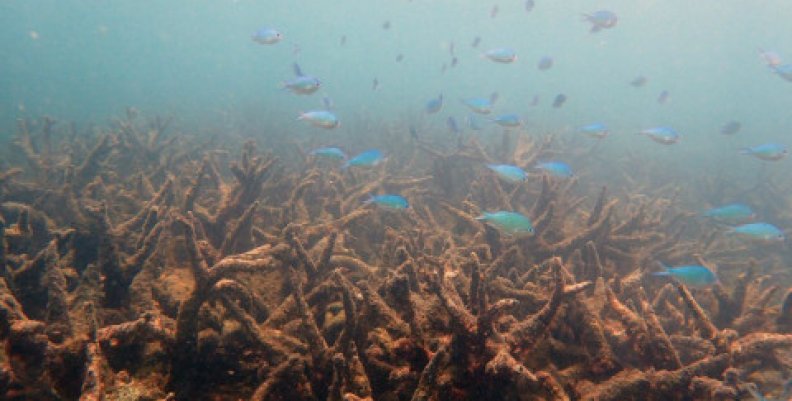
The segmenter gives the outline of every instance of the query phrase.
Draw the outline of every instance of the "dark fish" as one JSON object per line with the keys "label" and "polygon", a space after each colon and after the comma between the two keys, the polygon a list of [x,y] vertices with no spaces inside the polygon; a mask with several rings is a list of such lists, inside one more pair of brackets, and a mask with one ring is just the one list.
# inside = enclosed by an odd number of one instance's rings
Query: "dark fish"
{"label": "dark fish", "polygon": [[553,65],[554,61],[552,57],[547,56],[543,56],[539,61],[536,67],[540,70],[546,70],[550,69]]}
{"label": "dark fish", "polygon": [[382,25],[382,29],[386,30],[390,29],[391,25],[391,22],[388,20],[386,20]]}
{"label": "dark fish", "polygon": [[417,140],[419,139],[417,129],[414,125],[410,125],[409,127],[409,131],[410,135],[413,140]]}
{"label": "dark fish", "polygon": [[374,78],[372,84],[372,90],[377,90],[379,86],[379,82],[377,78]]}
{"label": "dark fish", "polygon": [[667,90],[663,90],[659,95],[657,99],[657,102],[661,104],[665,104],[667,101],[669,97],[669,93]]}
{"label": "dark fish", "polygon": [[340,39],[340,45],[343,46],[346,44],[347,39],[346,35],[343,35]]}
{"label": "dark fish", "polygon": [[471,47],[475,48],[480,44],[481,38],[478,36],[476,36],[473,40],[471,44]]}
{"label": "dark fish", "polygon": [[395,59],[396,62],[401,62],[404,58],[403,53],[402,55],[401,53],[397,55]]}
{"label": "dark fish", "polygon": [[638,76],[630,82],[630,85],[634,87],[641,87],[645,85],[647,83],[648,79],[644,76]]}
{"label": "dark fish", "polygon": [[528,14],[529,13],[534,9],[535,5],[535,4],[534,0],[526,0],[525,5],[525,10]]}
{"label": "dark fish", "polygon": [[741,128],[741,123],[737,121],[732,120],[726,124],[721,128],[720,133],[726,135],[732,135],[737,133]]}
{"label": "dark fish", "polygon": [[460,132],[458,125],[456,121],[453,116],[449,116],[446,122],[447,126],[451,132],[455,134],[459,134]]}
{"label": "dark fish", "polygon": [[497,4],[493,6],[491,10],[490,15],[491,18],[495,18],[497,15],[499,11],[499,7]]}
{"label": "dark fish", "polygon": [[555,108],[559,108],[563,106],[567,99],[566,95],[562,94],[558,94],[555,98],[552,105]]}
{"label": "dark fish", "polygon": [[530,103],[530,106],[537,106],[539,103],[540,99],[539,95],[534,95]]}
{"label": "dark fish", "polygon": [[458,58],[456,56],[452,57],[452,58],[450,66],[453,68],[454,67],[458,64]]}

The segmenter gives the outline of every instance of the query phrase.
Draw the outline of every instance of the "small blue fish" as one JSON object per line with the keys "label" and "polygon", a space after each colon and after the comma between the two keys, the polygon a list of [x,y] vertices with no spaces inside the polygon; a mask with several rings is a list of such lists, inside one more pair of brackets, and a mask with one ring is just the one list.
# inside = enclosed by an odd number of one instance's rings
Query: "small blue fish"
{"label": "small blue fish", "polygon": [[325,147],[323,148],[319,148],[312,151],[309,153],[313,156],[325,158],[335,160],[346,160],[347,156],[340,148],[334,147]]}
{"label": "small blue fish", "polygon": [[792,64],[782,64],[784,65],[780,65],[773,67],[773,71],[786,81],[788,81],[792,82]]}
{"label": "small blue fish", "polygon": [[269,45],[277,43],[282,40],[282,34],[278,31],[274,29],[268,28],[261,28],[254,33],[251,38],[255,42],[260,44]]}
{"label": "small blue fish", "polygon": [[298,64],[294,62],[293,66],[293,70],[296,76],[295,78],[283,83],[283,87],[291,91],[296,94],[303,95],[308,95],[317,91],[321,86],[321,82],[317,78],[303,74],[302,70]]}
{"label": "small blue fish", "polygon": [[478,220],[487,222],[499,229],[510,235],[528,235],[533,234],[534,229],[529,218],[519,213],[506,211],[499,211],[495,212],[486,212],[481,216],[477,217]]}
{"label": "small blue fish", "polygon": [[768,143],[740,150],[740,154],[753,156],[762,160],[769,161],[776,161],[788,156],[788,149],[783,145],[772,143]]}
{"label": "small blue fish", "polygon": [[545,56],[541,58],[537,64],[537,68],[542,71],[550,69],[553,66],[554,62],[553,58],[552,58],[548,56]]}
{"label": "small blue fish", "polygon": [[747,205],[739,203],[734,203],[709,209],[704,212],[702,216],[710,218],[715,221],[726,224],[740,224],[755,219],[755,212]]}
{"label": "small blue fish", "polygon": [[413,125],[410,125],[409,127],[409,131],[410,135],[413,140],[418,140],[419,138],[418,132],[417,128]]}
{"label": "small blue fish", "polygon": [[505,164],[487,164],[487,167],[496,173],[498,177],[508,182],[512,183],[516,183],[524,181],[527,179],[527,174],[524,170],[517,166]]}
{"label": "small blue fish", "polygon": [[443,105],[443,96],[441,93],[437,98],[433,98],[426,102],[425,107],[425,112],[428,114],[433,114],[437,113],[442,109]]}
{"label": "small blue fish", "polygon": [[549,162],[539,162],[534,168],[548,172],[552,176],[563,178],[569,178],[573,177],[573,173],[571,167],[565,163],[556,161]]}
{"label": "small blue fish", "polygon": [[346,162],[343,167],[345,169],[352,166],[362,166],[368,167],[375,166],[382,162],[384,159],[382,152],[376,149],[371,149],[362,152]]}
{"label": "small blue fish", "polygon": [[498,97],[498,93],[494,92],[489,98],[479,97],[463,99],[461,100],[463,104],[467,106],[470,110],[476,113],[483,114],[490,114],[492,110],[493,104],[497,101]]}
{"label": "small blue fish", "polygon": [[630,85],[637,88],[642,87],[648,82],[648,78],[644,76],[639,76],[630,81]]}
{"label": "small blue fish", "polygon": [[405,209],[409,207],[408,201],[403,197],[399,195],[385,194],[387,195],[378,195],[372,196],[363,203],[368,204],[373,204],[392,209]]}
{"label": "small blue fish", "polygon": [[524,6],[525,6],[525,10],[528,14],[529,13],[534,9],[535,5],[535,4],[534,0],[526,0]]}
{"label": "small blue fish", "polygon": [[744,224],[733,228],[726,233],[747,240],[755,240],[767,242],[782,242],[786,239],[784,233],[778,228],[772,224],[760,222],[761,223],[754,223]]}
{"label": "small blue fish", "polygon": [[578,131],[594,138],[601,139],[606,138],[609,134],[609,130],[604,124],[600,123],[594,123],[588,125],[582,126],[578,128]]}
{"label": "small blue fish", "polygon": [[449,116],[446,122],[447,126],[451,132],[455,134],[459,134],[461,132],[457,123],[454,117],[453,116]]}
{"label": "small blue fish", "polygon": [[522,122],[519,116],[515,114],[503,114],[490,119],[494,122],[501,126],[506,127],[518,127],[522,125]]}
{"label": "small blue fish", "polygon": [[689,265],[687,266],[671,267],[663,266],[666,271],[651,273],[655,276],[670,276],[675,278],[687,286],[694,287],[705,287],[713,284],[718,281],[717,276],[709,269],[705,267],[696,265]]}
{"label": "small blue fish", "polygon": [[515,50],[511,48],[497,48],[486,51],[482,56],[491,60],[495,62],[502,63],[513,63],[517,58]]}
{"label": "small blue fish", "polygon": [[737,133],[741,128],[741,123],[737,121],[733,120],[724,125],[720,130],[720,133],[724,135],[733,135]]}
{"label": "small blue fish", "polygon": [[658,143],[666,145],[670,145],[676,143],[680,138],[678,133],[673,129],[669,127],[655,127],[642,130],[638,134],[647,136],[654,141]]}
{"label": "small blue fish", "polygon": [[668,100],[670,95],[668,91],[667,90],[663,90],[658,96],[657,101],[659,104],[665,104]]}
{"label": "small blue fish", "polygon": [[559,108],[563,106],[567,99],[567,96],[563,94],[558,94],[555,98],[552,105],[555,108]]}
{"label": "small blue fish", "polygon": [[326,110],[317,110],[300,113],[297,119],[299,120],[306,121],[314,126],[326,129],[333,129],[340,126],[340,121],[334,113]]}
{"label": "small blue fish", "polygon": [[607,10],[600,10],[589,14],[584,14],[584,20],[590,22],[592,25],[590,32],[595,33],[600,31],[603,29],[609,29],[616,26],[618,19],[616,15],[612,12]]}

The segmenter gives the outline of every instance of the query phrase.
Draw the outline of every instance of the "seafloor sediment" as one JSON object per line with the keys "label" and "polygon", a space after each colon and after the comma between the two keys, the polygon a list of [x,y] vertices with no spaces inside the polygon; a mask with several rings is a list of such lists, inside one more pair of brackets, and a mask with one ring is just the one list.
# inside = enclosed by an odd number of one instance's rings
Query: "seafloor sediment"
{"label": "seafloor sediment", "polygon": [[[552,155],[554,138],[505,131],[502,142],[485,146],[475,139],[463,140],[450,152],[423,140],[387,137],[390,159],[377,168],[343,170],[302,155],[301,160],[281,160],[275,152],[260,152],[254,143],[200,140],[176,133],[165,119],[146,120],[131,111],[105,128],[85,131],[48,119],[20,122],[13,154],[0,164],[0,338],[5,346],[0,356],[0,399],[9,400],[555,400],[747,400],[749,385],[777,395],[792,366],[792,294],[772,274],[790,263],[786,244],[772,247],[736,242],[680,206],[680,185],[647,177],[646,161],[632,160],[607,189],[574,179],[532,178],[518,185],[502,183],[480,165],[504,161],[525,166]],[[710,288],[694,289],[648,273],[658,270],[657,262],[697,262],[718,271],[720,281]],[[515,210],[532,217],[535,235],[510,237],[474,218],[488,210]],[[754,194],[776,218],[789,220],[789,202],[767,194],[782,190],[770,179]],[[406,211],[387,211],[360,202],[370,193],[402,193],[412,204]],[[688,187],[690,193],[721,197],[734,189],[715,179]],[[577,150],[580,163],[597,158],[588,147]]]}

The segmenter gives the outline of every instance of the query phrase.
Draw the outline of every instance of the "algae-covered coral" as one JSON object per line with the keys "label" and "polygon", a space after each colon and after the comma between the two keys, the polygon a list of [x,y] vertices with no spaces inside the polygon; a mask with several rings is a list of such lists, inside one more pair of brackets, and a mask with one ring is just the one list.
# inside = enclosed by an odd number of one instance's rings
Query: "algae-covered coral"
{"label": "algae-covered coral", "polygon": [[[375,167],[342,169],[299,149],[285,161],[280,152],[260,152],[269,142],[216,140],[179,134],[168,119],[146,120],[132,110],[108,127],[88,132],[48,119],[19,122],[15,150],[0,169],[0,338],[5,344],[0,371],[0,398],[14,400],[581,400],[744,400],[755,386],[777,394],[792,365],[792,298],[770,275],[790,260],[782,250],[735,240],[681,206],[681,197],[734,190],[727,182],[699,182],[687,193],[648,174],[641,160],[625,160],[624,176],[605,189],[579,177],[530,176],[526,182],[501,182],[484,166],[499,161],[527,167],[554,153],[560,138],[507,131],[493,144],[469,138],[450,151],[405,135],[386,137],[389,158]],[[718,271],[720,280],[709,288],[694,288],[650,274],[666,261],[694,262]],[[477,219],[483,212],[511,210],[530,217],[534,235],[512,235]],[[369,194],[399,193],[411,202],[401,211],[364,203]],[[791,221],[783,203],[768,196],[779,220]],[[587,148],[573,146],[582,165],[593,157]],[[771,194],[780,184],[767,180]]]}

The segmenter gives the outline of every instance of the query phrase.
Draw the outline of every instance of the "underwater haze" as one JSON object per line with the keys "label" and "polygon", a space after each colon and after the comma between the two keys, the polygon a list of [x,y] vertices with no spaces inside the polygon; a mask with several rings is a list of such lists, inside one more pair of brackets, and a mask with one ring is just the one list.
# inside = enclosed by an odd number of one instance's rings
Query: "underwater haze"
{"label": "underwater haze", "polygon": [[[715,135],[722,124],[734,119],[743,122],[744,135],[753,141],[782,140],[791,123],[787,105],[792,101],[792,84],[778,79],[758,58],[758,48],[773,50],[792,59],[791,3],[780,1],[580,1],[539,1],[529,13],[522,1],[309,1],[23,1],[5,0],[0,4],[1,56],[0,95],[2,127],[9,127],[19,115],[45,113],[61,119],[84,121],[101,119],[128,106],[174,114],[187,121],[217,120],[230,113],[255,113],[289,122],[300,111],[321,106],[318,97],[294,97],[278,88],[281,82],[292,77],[291,65],[294,61],[324,82],[320,93],[331,97],[343,122],[366,116],[388,121],[420,116],[424,101],[440,93],[446,94],[447,114],[464,116],[466,110],[456,99],[500,92],[499,110],[523,114],[530,125],[555,130],[596,121],[608,121],[621,142],[634,141],[629,134],[644,126],[673,125],[684,135],[685,147],[721,152],[737,145]],[[616,28],[592,34],[581,15],[601,9],[613,10],[619,17]],[[519,59],[511,65],[497,65],[479,57],[484,50],[499,47],[513,47]],[[264,26],[281,30],[285,40],[275,45],[260,45],[250,40],[252,33]],[[560,111],[548,106],[559,92],[570,99]],[[552,56],[555,65],[545,72],[535,67],[542,56]],[[450,64],[449,46],[453,43],[458,65],[441,73],[442,64]],[[643,88],[633,88],[627,83],[641,74],[649,79]],[[668,104],[658,104],[656,99],[663,89],[670,93]],[[528,105],[536,94],[541,102],[533,108]],[[375,77],[381,85],[377,91],[370,90]],[[482,38],[477,49],[470,46],[475,37]],[[490,17],[495,4],[499,12]],[[390,30],[381,28],[389,20]]]}

